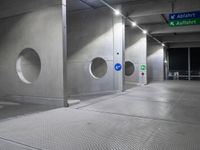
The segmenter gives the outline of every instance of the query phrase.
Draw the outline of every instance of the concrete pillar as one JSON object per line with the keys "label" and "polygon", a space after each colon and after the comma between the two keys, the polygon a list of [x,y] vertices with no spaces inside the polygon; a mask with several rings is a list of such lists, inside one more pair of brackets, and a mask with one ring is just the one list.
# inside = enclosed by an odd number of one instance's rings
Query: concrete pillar
{"label": "concrete pillar", "polygon": [[142,43],[144,44],[140,47],[142,48],[140,52],[142,57],[141,56],[139,67],[139,84],[143,85],[147,84],[147,36],[143,38],[141,43]]}
{"label": "concrete pillar", "polygon": [[64,106],[67,107],[69,106],[68,102],[67,87],[67,9],[66,4],[67,4],[66,0],[62,0],[62,12],[63,28],[63,90]]}
{"label": "concrete pillar", "polygon": [[147,69],[148,82],[155,81],[163,81],[164,79],[164,61],[165,59],[164,54],[164,50],[161,44],[158,43],[154,41],[149,41],[153,39],[149,39],[148,42],[147,60],[148,70]]}
{"label": "concrete pillar", "polygon": [[122,69],[119,71],[114,70],[114,83],[115,90],[120,91],[124,91],[124,74],[125,70],[123,66],[124,66],[124,59],[125,41],[125,26],[124,19],[120,16],[114,16],[113,21],[114,25],[113,29],[114,39],[114,69],[116,64],[120,64],[122,65]]}
{"label": "concrete pillar", "polygon": [[165,74],[164,79],[167,80],[168,80],[169,66],[169,60],[167,48],[165,46],[164,51],[164,70]]}
{"label": "concrete pillar", "polygon": [[188,80],[191,80],[191,60],[190,53],[191,55],[190,51],[190,48],[188,48]]}

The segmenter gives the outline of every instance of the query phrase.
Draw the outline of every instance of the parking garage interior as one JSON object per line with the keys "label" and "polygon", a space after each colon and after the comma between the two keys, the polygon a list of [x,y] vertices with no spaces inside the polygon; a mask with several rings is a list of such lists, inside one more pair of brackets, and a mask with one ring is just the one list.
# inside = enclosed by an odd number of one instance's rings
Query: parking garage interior
{"label": "parking garage interior", "polygon": [[200,0],[194,0],[71,0],[0,0],[0,150],[200,150],[200,59]]}

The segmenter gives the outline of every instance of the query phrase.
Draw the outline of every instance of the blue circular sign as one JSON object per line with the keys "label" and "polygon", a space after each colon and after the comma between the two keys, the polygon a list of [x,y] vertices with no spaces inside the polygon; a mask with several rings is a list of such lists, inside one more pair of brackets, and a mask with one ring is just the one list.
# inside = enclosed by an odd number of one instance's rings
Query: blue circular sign
{"label": "blue circular sign", "polygon": [[115,65],[115,70],[117,71],[121,71],[122,67],[122,65],[118,63],[116,64]]}

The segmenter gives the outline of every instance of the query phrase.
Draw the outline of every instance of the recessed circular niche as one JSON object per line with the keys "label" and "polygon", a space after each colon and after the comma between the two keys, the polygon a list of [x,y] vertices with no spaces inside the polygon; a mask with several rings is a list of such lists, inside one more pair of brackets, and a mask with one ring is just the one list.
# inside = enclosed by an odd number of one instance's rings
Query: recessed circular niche
{"label": "recessed circular niche", "polygon": [[19,55],[17,60],[16,67],[17,73],[19,77],[23,82],[27,84],[31,84],[33,82],[38,79],[41,69],[41,63],[40,58],[36,51],[35,50],[30,48],[27,48],[23,50],[22,51]]}
{"label": "recessed circular niche", "polygon": [[89,69],[90,73],[92,76],[93,77],[96,79],[99,79],[103,77],[107,72],[108,67],[106,62],[103,58],[97,57],[98,58],[94,58],[91,63]]}
{"label": "recessed circular niche", "polygon": [[133,63],[129,61],[126,61],[125,64],[125,74],[126,76],[130,76],[134,73],[135,69],[135,67]]}

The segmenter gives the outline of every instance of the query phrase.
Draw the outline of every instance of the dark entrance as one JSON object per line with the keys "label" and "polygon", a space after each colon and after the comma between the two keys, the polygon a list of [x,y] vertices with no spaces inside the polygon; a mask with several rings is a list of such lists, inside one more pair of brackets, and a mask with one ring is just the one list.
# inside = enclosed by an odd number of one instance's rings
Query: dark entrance
{"label": "dark entrance", "polygon": [[171,48],[167,50],[168,58],[168,77],[166,77],[170,80],[200,80],[200,48]]}

